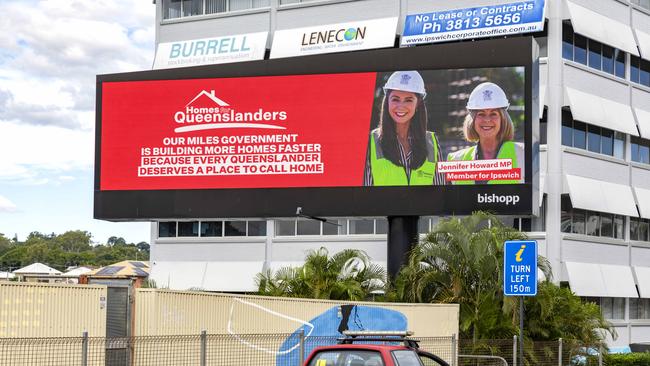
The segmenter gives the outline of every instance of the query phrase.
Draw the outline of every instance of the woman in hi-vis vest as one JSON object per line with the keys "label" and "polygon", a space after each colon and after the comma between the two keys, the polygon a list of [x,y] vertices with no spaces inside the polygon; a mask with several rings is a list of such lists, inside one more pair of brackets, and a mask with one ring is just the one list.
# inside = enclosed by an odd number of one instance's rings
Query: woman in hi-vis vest
{"label": "woman in hi-vis vest", "polygon": [[470,147],[448,154],[447,161],[501,159],[512,159],[512,168],[521,168],[521,179],[511,180],[501,180],[453,181],[452,184],[511,184],[524,182],[524,147],[522,143],[512,141],[514,137],[514,125],[508,112],[509,102],[504,92],[497,84],[485,82],[476,87],[471,93],[466,107],[469,112],[464,121],[463,132],[465,139],[476,144]]}
{"label": "woman in hi-vis vest", "polygon": [[445,184],[444,175],[437,173],[436,167],[437,161],[442,161],[442,157],[437,140],[433,132],[427,131],[427,124],[428,120],[426,107],[423,101],[426,96],[424,82],[420,74],[416,71],[397,71],[390,76],[383,88],[384,94],[380,115],[379,126],[370,133],[364,179],[364,186],[397,186]]}

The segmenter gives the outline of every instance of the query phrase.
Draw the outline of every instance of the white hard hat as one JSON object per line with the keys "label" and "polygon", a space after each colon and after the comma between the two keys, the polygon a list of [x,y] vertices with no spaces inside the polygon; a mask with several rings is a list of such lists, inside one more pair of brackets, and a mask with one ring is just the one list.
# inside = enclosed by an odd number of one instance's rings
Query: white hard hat
{"label": "white hard hat", "polygon": [[489,82],[484,82],[475,87],[471,93],[466,108],[470,110],[486,109],[507,108],[509,107],[509,102],[503,90],[496,84]]}
{"label": "white hard hat", "polygon": [[389,78],[383,88],[384,92],[387,93],[387,90],[396,90],[416,93],[421,95],[423,99],[426,97],[426,93],[424,85],[424,81],[421,76],[417,71],[395,71]]}

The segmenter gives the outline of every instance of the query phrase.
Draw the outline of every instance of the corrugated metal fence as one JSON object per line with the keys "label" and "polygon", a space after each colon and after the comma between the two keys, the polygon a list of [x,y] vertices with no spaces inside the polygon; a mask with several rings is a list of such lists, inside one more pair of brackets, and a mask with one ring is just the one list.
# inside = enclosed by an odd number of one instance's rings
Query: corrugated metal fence
{"label": "corrugated metal fence", "polygon": [[409,330],[419,337],[447,337],[458,333],[458,322],[459,306],[455,304],[419,304],[337,301],[225,294],[202,292],[176,291],[156,289],[136,289],[135,316],[136,320],[134,336],[194,334],[206,329],[209,333],[222,334],[228,333],[249,334],[292,333],[300,326],[331,308],[343,305],[362,305],[397,311],[407,319]]}
{"label": "corrugated metal fence", "polygon": [[0,338],[9,337],[70,337],[79,336],[84,329],[92,336],[106,336],[106,308],[107,290],[105,286],[89,285],[82,286],[57,284],[0,282]]}

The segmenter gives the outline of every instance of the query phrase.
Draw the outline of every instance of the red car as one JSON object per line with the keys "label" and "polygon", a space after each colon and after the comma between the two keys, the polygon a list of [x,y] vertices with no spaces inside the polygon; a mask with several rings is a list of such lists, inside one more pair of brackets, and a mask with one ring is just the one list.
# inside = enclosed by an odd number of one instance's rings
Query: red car
{"label": "red car", "polygon": [[[344,332],[346,338],[340,339],[338,345],[318,347],[313,350],[303,366],[450,366],[447,362],[433,354],[419,349],[417,340],[408,337],[409,332]],[[403,345],[394,345],[401,342]]]}

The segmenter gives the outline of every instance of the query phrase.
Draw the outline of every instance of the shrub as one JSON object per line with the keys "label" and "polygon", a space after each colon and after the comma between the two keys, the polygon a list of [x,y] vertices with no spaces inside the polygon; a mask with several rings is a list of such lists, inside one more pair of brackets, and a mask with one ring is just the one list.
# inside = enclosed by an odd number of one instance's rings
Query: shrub
{"label": "shrub", "polygon": [[645,366],[650,365],[650,353],[628,353],[626,354],[610,354],[604,355],[603,360],[604,365],[611,366]]}

